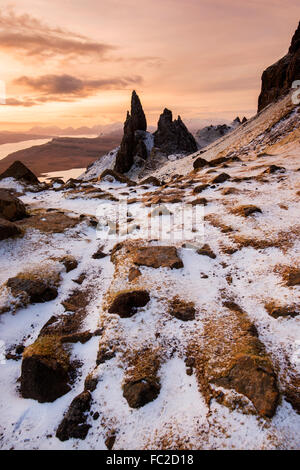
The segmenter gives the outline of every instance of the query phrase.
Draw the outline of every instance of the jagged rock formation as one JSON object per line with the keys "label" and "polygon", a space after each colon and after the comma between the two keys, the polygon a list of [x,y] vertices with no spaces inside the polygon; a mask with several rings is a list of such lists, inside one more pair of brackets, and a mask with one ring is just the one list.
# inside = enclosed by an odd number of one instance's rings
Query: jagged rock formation
{"label": "jagged rock formation", "polygon": [[298,27],[292,39],[291,45],[288,52],[285,56],[265,70],[262,75],[262,86],[260,95],[258,101],[258,112],[274,101],[288,92],[291,88],[293,82],[300,79],[300,21]]}
{"label": "jagged rock formation", "polygon": [[124,134],[121,143],[120,148],[117,154],[116,159],[114,170],[120,173],[124,173],[128,171],[131,167],[133,163],[134,136],[133,120],[128,110],[126,120],[124,124]]}
{"label": "jagged rock formation", "polygon": [[119,151],[118,151],[114,168],[114,170],[120,173],[125,173],[129,171],[134,162],[134,156],[137,155],[144,159],[147,158],[147,149],[144,142],[147,124],[144,112],[139,98],[135,91],[133,91],[131,101],[131,113],[127,112],[127,116],[124,125],[124,132]]}
{"label": "jagged rock formation", "polygon": [[179,115],[177,120],[173,120],[171,111],[166,108],[161,115],[158,122],[158,129],[153,135],[146,131],[147,127],[146,118],[139,98],[135,91],[133,91],[131,101],[131,113],[127,112],[127,116],[124,125],[124,133],[122,141],[116,157],[114,170],[120,173],[125,173],[129,171],[135,162],[137,167],[145,167],[148,159],[153,157],[152,151],[155,146],[155,153],[157,150],[164,161],[167,156],[173,154],[187,154],[195,152],[198,148],[195,140],[184,124]]}
{"label": "jagged rock formation", "polygon": [[197,151],[197,144],[193,136],[188,130],[179,116],[178,119],[173,121],[172,112],[165,108],[158,121],[158,128],[154,135],[154,146],[159,148],[164,153],[167,155],[179,153],[184,153],[188,154]]}
{"label": "jagged rock formation", "polygon": [[139,130],[146,131],[147,129],[147,124],[145,115],[139,98],[135,91],[132,92],[131,103],[131,112],[133,127],[135,130]]}

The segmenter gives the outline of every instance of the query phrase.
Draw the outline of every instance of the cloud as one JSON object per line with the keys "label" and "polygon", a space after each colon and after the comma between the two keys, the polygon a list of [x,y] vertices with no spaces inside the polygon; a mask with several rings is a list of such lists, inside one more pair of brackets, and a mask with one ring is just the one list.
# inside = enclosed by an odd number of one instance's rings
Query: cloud
{"label": "cloud", "polygon": [[66,30],[59,28],[52,28],[43,23],[39,20],[28,15],[16,15],[13,10],[4,13],[0,12],[0,49],[11,51],[15,54],[36,57],[51,57],[60,56],[72,58],[79,56],[105,58],[108,53],[113,51],[118,48],[111,44],[93,41],[82,35]]}
{"label": "cloud", "polygon": [[7,98],[5,102],[5,105],[12,106],[17,106],[30,107],[40,104],[35,101],[30,99],[23,99]]}
{"label": "cloud", "polygon": [[141,76],[123,77],[117,77],[91,80],[87,79],[83,79],[66,74],[58,75],[50,74],[37,77],[22,76],[14,80],[14,84],[30,89],[33,93],[38,95],[31,98],[17,99],[11,98],[5,103],[12,106],[32,106],[48,102],[71,102],[81,98],[95,95],[98,91],[105,90],[117,90],[130,88],[134,85],[140,84],[144,81]]}

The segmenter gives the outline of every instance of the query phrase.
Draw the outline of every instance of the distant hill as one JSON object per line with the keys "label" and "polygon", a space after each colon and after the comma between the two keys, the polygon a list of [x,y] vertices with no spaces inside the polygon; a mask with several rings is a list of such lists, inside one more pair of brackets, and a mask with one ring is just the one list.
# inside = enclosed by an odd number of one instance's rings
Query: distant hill
{"label": "distant hill", "polygon": [[16,143],[24,141],[33,140],[37,140],[45,138],[50,138],[54,135],[52,134],[45,134],[40,134],[22,133],[5,131],[1,131],[3,132],[0,132],[0,145],[5,144],[12,143]]}
{"label": "distant hill", "polygon": [[105,154],[111,149],[119,145],[121,138],[121,132],[117,131],[107,135],[94,138],[55,138],[46,144],[34,146],[29,148],[12,153],[0,161],[0,173],[7,168],[16,160],[19,160],[27,166],[38,176],[44,173],[67,170],[74,168],[81,168],[86,167],[95,160]]}

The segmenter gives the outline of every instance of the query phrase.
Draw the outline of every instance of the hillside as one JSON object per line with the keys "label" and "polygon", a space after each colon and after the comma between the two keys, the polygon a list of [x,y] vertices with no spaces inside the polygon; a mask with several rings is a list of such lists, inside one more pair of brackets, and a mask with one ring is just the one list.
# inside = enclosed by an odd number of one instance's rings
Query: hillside
{"label": "hillside", "polygon": [[[167,159],[154,170],[149,181],[132,181],[127,177],[105,169],[99,163],[80,180],[49,184],[31,184],[9,178],[0,180],[0,208],[11,221],[2,219],[0,249],[1,269],[0,320],[5,357],[0,378],[1,449],[300,449],[300,400],[299,323],[300,256],[299,221],[300,199],[300,106],[292,104],[291,95],[287,95],[229,134],[200,151],[173,161]],[[183,207],[186,218],[177,217]],[[10,187],[11,197],[2,191]]]}
{"label": "hillside", "polygon": [[0,172],[4,171],[8,166],[16,160],[19,160],[32,169],[38,175],[55,171],[61,171],[76,168],[85,168],[95,160],[103,155],[112,148],[116,147],[120,143],[121,133],[117,131],[107,135],[94,138],[58,137],[43,145],[38,145],[12,153],[0,161]]}

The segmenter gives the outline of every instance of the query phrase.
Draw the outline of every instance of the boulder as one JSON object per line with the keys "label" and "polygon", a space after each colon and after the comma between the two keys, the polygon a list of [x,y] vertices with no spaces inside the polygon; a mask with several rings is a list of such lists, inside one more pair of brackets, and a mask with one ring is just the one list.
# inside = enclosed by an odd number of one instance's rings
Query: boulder
{"label": "boulder", "polygon": [[192,134],[188,130],[179,116],[178,119],[173,121],[172,112],[166,108],[165,108],[158,121],[158,128],[154,135],[154,146],[160,149],[160,151],[167,155],[176,154],[190,154],[197,151],[197,144]]}
{"label": "boulder", "polygon": [[121,183],[124,183],[128,185],[129,186],[136,186],[136,183],[117,171],[115,170],[107,169],[100,175],[99,180],[101,180],[101,181],[108,176],[114,177],[113,178],[113,179]]}
{"label": "boulder", "polygon": [[294,35],[288,52],[285,56],[265,70],[262,75],[262,81],[261,92],[258,101],[258,112],[265,108],[265,107],[290,91],[293,82],[300,79],[300,21],[298,27]]}
{"label": "boulder", "polygon": [[153,176],[151,176],[145,179],[140,182],[141,185],[146,185],[148,184],[154,186],[161,186],[161,182],[155,177]]}
{"label": "boulder", "polygon": [[129,361],[127,373],[123,386],[123,395],[131,408],[139,408],[156,399],[160,391],[160,382],[157,374],[159,369],[160,361],[156,351],[149,348],[144,348],[132,352]]}
{"label": "boulder", "polygon": [[14,297],[25,296],[29,303],[41,303],[49,301],[54,299],[58,296],[57,286],[53,283],[51,279],[39,278],[37,274],[31,277],[31,273],[24,273],[11,278],[9,278],[6,284],[10,289],[12,294]]}
{"label": "boulder", "polygon": [[21,381],[21,393],[23,398],[29,398],[37,400],[41,403],[46,402],[52,402],[61,396],[67,393],[71,389],[69,384],[71,368],[68,354],[61,344],[59,338],[52,336],[44,336],[38,338],[34,343],[26,348],[23,354],[20,383]]}
{"label": "boulder", "polygon": [[222,183],[230,179],[230,177],[229,175],[225,173],[222,173],[218,175],[210,182],[213,184],[217,184]]}
{"label": "boulder", "polygon": [[196,170],[204,167],[208,165],[209,165],[208,161],[200,157],[198,157],[193,163],[193,168]]}
{"label": "boulder", "polygon": [[160,387],[157,383],[150,380],[146,377],[137,381],[131,381],[124,384],[123,389],[123,395],[126,400],[131,408],[139,408],[152,401],[159,395]]}
{"label": "boulder", "polygon": [[150,300],[150,296],[148,291],[142,290],[135,290],[133,291],[123,292],[116,295],[108,310],[109,313],[114,313],[118,314],[122,318],[127,318],[133,316],[137,311],[138,307],[144,307]]}
{"label": "boulder", "polygon": [[202,197],[200,198],[198,198],[192,201],[191,203],[193,206],[200,205],[206,206],[208,202],[208,200],[206,198]]}
{"label": "boulder", "polygon": [[11,308],[14,311],[31,303],[39,303],[49,301],[55,299],[58,294],[58,290],[61,280],[60,273],[62,270],[60,263],[46,263],[34,265],[26,271],[22,271],[15,276],[7,280],[6,287],[8,298],[11,294],[16,299],[12,302],[10,302]]}
{"label": "boulder", "polygon": [[281,167],[274,164],[272,164],[262,173],[265,174],[271,174],[279,172],[279,173],[283,173],[287,170],[283,167]]}
{"label": "boulder", "polygon": [[196,194],[200,193],[208,188],[209,188],[209,184],[202,184],[197,186],[193,189],[193,193]]}
{"label": "boulder", "polygon": [[38,178],[34,175],[34,173],[30,170],[20,161],[15,161],[15,162],[11,164],[9,168],[0,175],[0,179],[9,178],[13,178],[19,181],[31,184],[38,184],[39,182]]}
{"label": "boulder", "polygon": [[80,439],[85,439],[89,430],[92,425],[86,424],[87,413],[90,409],[91,405],[91,395],[89,391],[84,391],[73,399],[66,414],[57,429],[56,433],[56,437],[62,441],[65,441],[71,438]]}
{"label": "boulder", "polygon": [[0,219],[0,241],[9,238],[20,235],[21,234],[21,230],[13,223],[5,219],[1,218]]}
{"label": "boulder", "polygon": [[137,248],[136,252],[134,256],[133,260],[135,264],[141,266],[145,266],[155,268],[165,267],[178,269],[183,267],[183,262],[179,257],[177,253],[177,248],[170,246],[152,246],[148,247],[143,247]]}
{"label": "boulder", "polygon": [[0,192],[0,217],[6,219],[10,221],[15,221],[27,217],[27,214],[25,206],[22,201],[21,201],[16,197],[5,190],[1,189]]}
{"label": "boulder", "polygon": [[240,354],[236,359],[227,376],[215,380],[215,384],[222,387],[236,390],[240,394],[244,395],[251,400],[257,411],[261,416],[270,417],[274,415],[278,402],[279,394],[276,382],[276,377],[269,361],[257,356],[257,357],[245,354]]}
{"label": "boulder", "polygon": [[265,307],[267,311],[272,317],[278,319],[276,318],[284,317],[282,318],[289,317],[294,317],[300,314],[300,308],[296,306],[287,306],[277,305],[273,303],[268,303]]}
{"label": "boulder", "polygon": [[187,302],[181,299],[177,296],[175,297],[174,297],[170,303],[169,308],[169,314],[180,320],[185,321],[194,320],[195,318],[195,314],[196,312],[195,307],[193,302]]}

